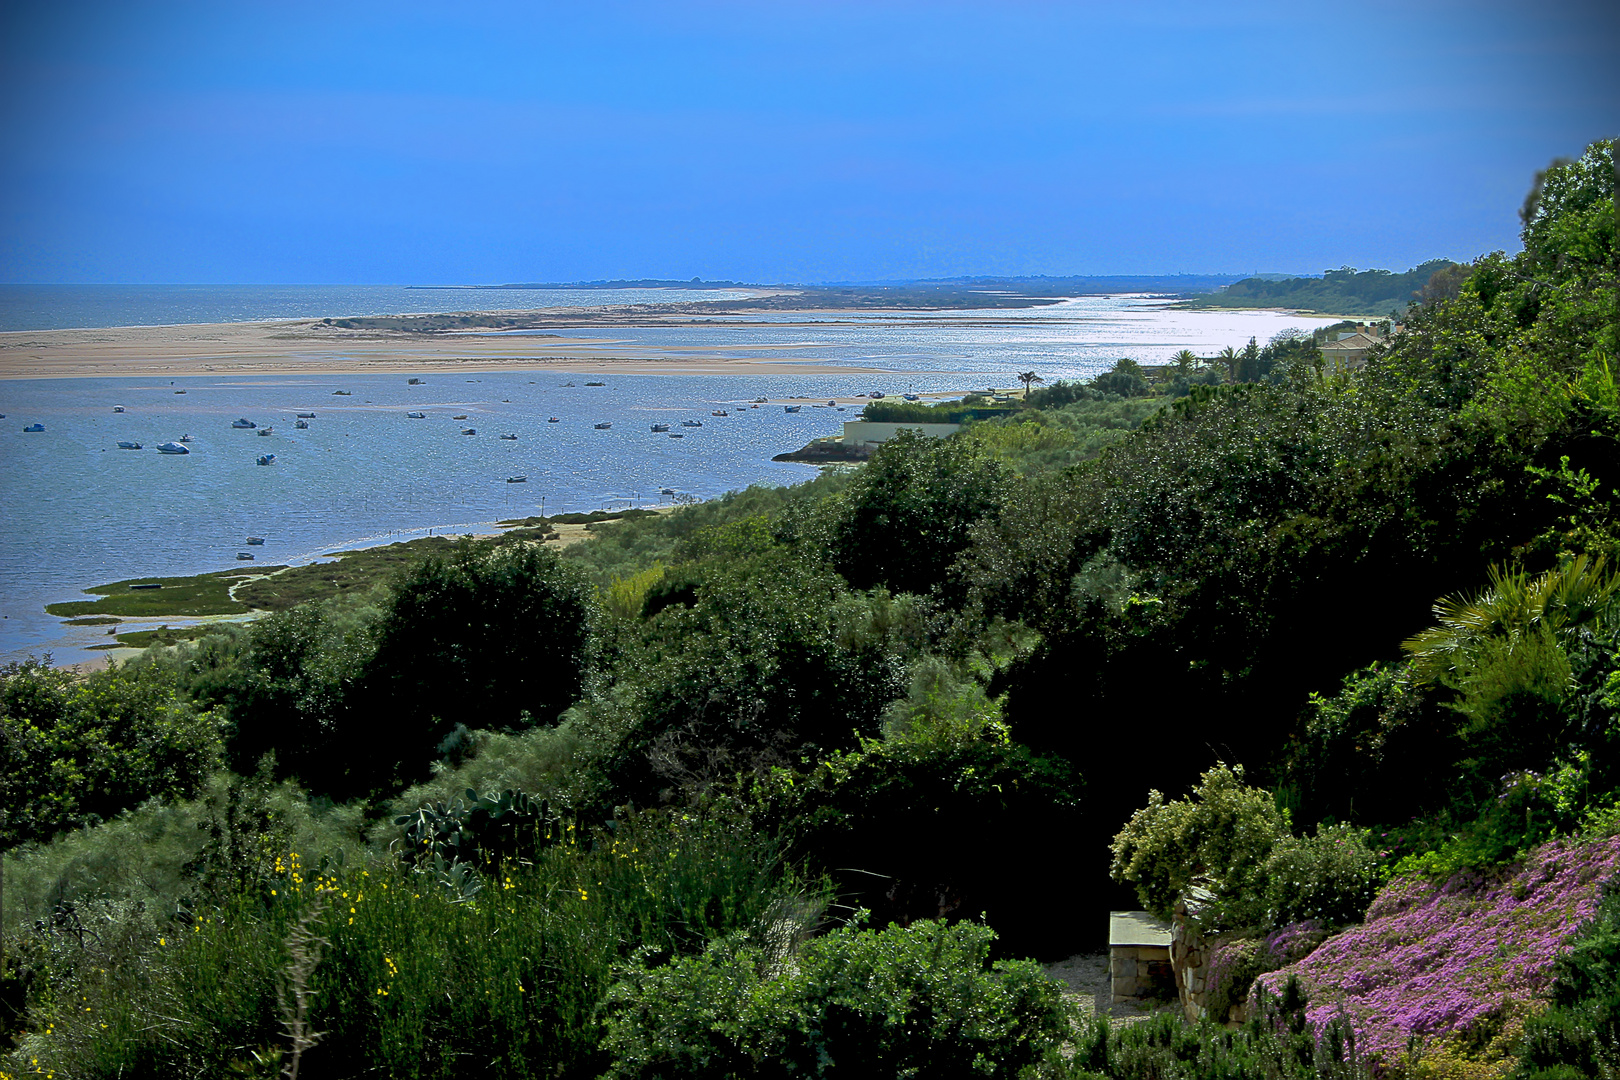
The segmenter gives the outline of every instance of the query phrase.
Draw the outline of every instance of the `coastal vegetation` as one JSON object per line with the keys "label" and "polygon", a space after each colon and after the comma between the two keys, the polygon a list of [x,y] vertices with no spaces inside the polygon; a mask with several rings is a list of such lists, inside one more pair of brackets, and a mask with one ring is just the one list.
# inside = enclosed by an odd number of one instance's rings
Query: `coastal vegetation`
{"label": "coastal vegetation", "polygon": [[[943,440],[901,434],[865,462],[790,488],[753,488],[669,512],[592,522],[589,541],[548,547],[553,521],[523,521],[505,536],[383,548],[366,575],[281,592],[265,615],[82,677],[35,660],[0,671],[4,867],[3,1076],[520,1076],[867,1075],[1159,1078],[1563,1078],[1611,1073],[1620,1059],[1615,876],[1620,864],[1620,407],[1612,143],[1545,173],[1525,210],[1522,253],[1486,255],[1412,307],[1405,327],[1354,373],[1326,369],[1310,337],[1286,335],[1207,364],[1188,354],[1155,369],[1125,359],[1091,382],[1037,385]],[[1176,916],[1210,948],[1204,1018],[1168,1011],[1131,1025],[1082,1015],[1032,963],[1096,947],[1109,906]]]}
{"label": "coastal vegetation", "polygon": [[1198,309],[1276,307],[1336,315],[1380,318],[1403,315],[1413,304],[1456,297],[1462,281],[1467,277],[1468,268],[1447,258],[1428,261],[1401,274],[1387,270],[1357,270],[1349,266],[1327,271],[1320,277],[1252,277],[1231,283],[1218,290],[1182,301],[1182,307]]}

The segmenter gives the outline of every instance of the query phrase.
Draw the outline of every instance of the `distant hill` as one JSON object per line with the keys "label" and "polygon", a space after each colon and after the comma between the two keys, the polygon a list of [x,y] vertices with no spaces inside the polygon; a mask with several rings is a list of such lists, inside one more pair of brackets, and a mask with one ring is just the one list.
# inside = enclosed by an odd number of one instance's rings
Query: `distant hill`
{"label": "distant hill", "polygon": [[1274,279],[1269,276],[1245,278],[1228,285],[1223,290],[1186,300],[1182,306],[1189,308],[1288,308],[1336,315],[1380,317],[1403,312],[1433,275],[1456,264],[1446,258],[1428,261],[1404,273],[1381,270],[1358,271],[1349,267],[1328,271],[1321,277],[1302,277]]}

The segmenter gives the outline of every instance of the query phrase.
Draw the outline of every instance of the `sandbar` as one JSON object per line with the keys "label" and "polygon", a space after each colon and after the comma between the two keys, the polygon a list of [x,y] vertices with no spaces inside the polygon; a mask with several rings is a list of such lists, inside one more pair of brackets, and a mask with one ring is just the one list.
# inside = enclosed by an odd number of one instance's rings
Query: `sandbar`
{"label": "sandbar", "polygon": [[[533,369],[641,371],[674,374],[815,374],[875,372],[882,369],[828,363],[811,348],[778,347],[769,355],[740,355],[738,346],[672,346],[655,349],[613,339],[613,326],[676,325],[677,319],[646,316],[634,323],[604,309],[528,313],[523,333],[424,332],[380,329],[345,329],[320,319],[95,329],[0,332],[0,379],[65,379],[74,378],[297,374],[320,375],[474,372]],[[573,328],[557,335],[548,331],[551,326]],[[589,326],[591,337],[579,333],[581,323]]]}

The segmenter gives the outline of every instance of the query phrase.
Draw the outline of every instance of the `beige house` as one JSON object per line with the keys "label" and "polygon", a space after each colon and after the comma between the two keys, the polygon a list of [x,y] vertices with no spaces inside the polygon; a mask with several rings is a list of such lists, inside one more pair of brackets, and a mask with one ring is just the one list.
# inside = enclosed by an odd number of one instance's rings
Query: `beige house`
{"label": "beige house", "polygon": [[1387,344],[1390,339],[1404,329],[1400,324],[1383,323],[1357,324],[1355,331],[1339,331],[1333,340],[1327,342],[1319,349],[1328,371],[1351,371],[1364,367],[1370,350],[1376,345]]}

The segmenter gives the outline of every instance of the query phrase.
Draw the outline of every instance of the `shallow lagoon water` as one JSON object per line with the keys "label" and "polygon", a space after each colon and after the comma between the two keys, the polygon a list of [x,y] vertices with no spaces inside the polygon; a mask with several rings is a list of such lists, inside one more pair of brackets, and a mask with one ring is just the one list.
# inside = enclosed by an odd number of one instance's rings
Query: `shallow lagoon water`
{"label": "shallow lagoon water", "polygon": [[[686,349],[752,358],[799,357],[819,365],[885,369],[884,373],[691,375],[592,373],[587,359],[568,371],[426,376],[424,385],[410,386],[403,375],[76,379],[0,381],[0,615],[0,660],[50,650],[62,663],[87,659],[105,631],[70,627],[43,613],[45,603],[79,598],[87,586],[120,579],[312,561],[330,551],[442,532],[490,531],[503,518],[660,501],[661,487],[706,498],[753,483],[792,483],[814,475],[814,467],[771,462],[771,456],[840,430],[858,407],[839,413],[811,403],[878,390],[891,395],[1012,385],[1015,371],[1035,369],[1048,379],[1094,376],[1122,355],[1157,361],[1186,346],[1203,354],[1323,320],[1261,312],[1175,312],[1143,297],[1096,297],[1018,312],[827,314],[804,326],[805,317],[763,315],[744,325],[614,329],[604,355],[679,355]],[[158,455],[155,446],[187,432],[194,438],[187,456]],[[252,564],[235,560],[247,535],[267,537]],[[275,429],[268,438],[229,426],[238,415]],[[803,411],[788,415],[776,401],[803,395]],[[294,428],[296,412],[316,412],[307,431]],[[682,440],[649,431],[653,423],[669,423]],[[140,441],[142,451],[117,450],[118,441]],[[745,403],[762,395],[774,403],[750,410]],[[277,456],[271,467],[254,464],[266,452]],[[682,419],[702,420],[702,428],[679,428]],[[121,630],[155,625],[131,620]],[[21,431],[37,421],[44,433]]]}

